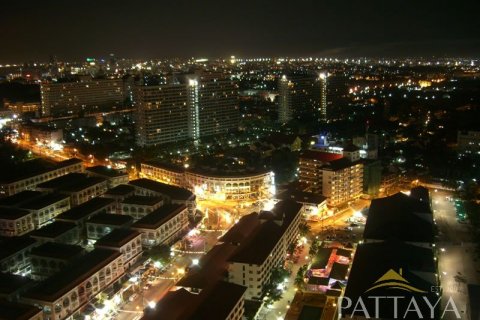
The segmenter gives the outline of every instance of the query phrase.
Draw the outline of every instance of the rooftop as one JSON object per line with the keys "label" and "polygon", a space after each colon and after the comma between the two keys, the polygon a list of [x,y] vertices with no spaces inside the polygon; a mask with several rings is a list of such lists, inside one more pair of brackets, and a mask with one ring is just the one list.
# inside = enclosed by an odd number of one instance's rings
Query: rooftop
{"label": "rooftop", "polygon": [[34,210],[38,210],[56,203],[70,198],[68,197],[70,196],[57,193],[50,193],[45,195],[27,202],[21,205],[21,208]]}
{"label": "rooftop", "polygon": [[327,198],[317,193],[300,191],[298,190],[287,190],[277,195],[276,198],[280,200],[288,200],[288,199],[296,201],[301,203],[305,203],[319,205],[325,202],[326,202]]}
{"label": "rooftop", "polygon": [[72,245],[60,243],[49,242],[45,242],[37,247],[33,248],[30,255],[45,257],[62,260],[69,260],[80,255],[85,252],[82,247],[76,245]]}
{"label": "rooftop", "polygon": [[128,197],[121,202],[123,204],[132,204],[136,205],[153,206],[158,204],[162,202],[163,201],[162,197],[142,196],[136,195]]}
{"label": "rooftop", "polygon": [[111,189],[107,190],[108,191],[104,194],[106,195],[121,196],[128,195],[132,193],[134,193],[135,189],[133,186],[129,185],[125,185],[121,184],[123,185],[119,185]]}
{"label": "rooftop", "polygon": [[335,171],[345,169],[353,166],[362,162],[361,160],[353,162],[349,160],[351,159],[345,158],[339,158],[341,159],[334,160],[325,165],[324,168],[329,169],[331,169]]}
{"label": "rooftop", "polygon": [[122,226],[127,226],[133,223],[133,217],[132,217],[128,215],[112,214],[108,213],[99,213],[90,218],[87,222],[87,223],[94,224],[109,225]]}
{"label": "rooftop", "polygon": [[194,195],[192,192],[186,189],[166,184],[147,179],[139,179],[128,182],[130,183],[128,184],[138,187],[150,190],[169,197],[175,200],[190,200]]}
{"label": "rooftop", "polygon": [[125,172],[123,172],[115,169],[109,168],[106,166],[102,166],[98,165],[100,166],[87,167],[85,170],[92,173],[103,176],[111,178],[123,176],[125,176],[128,174]]}
{"label": "rooftop", "polygon": [[7,296],[12,294],[21,289],[34,283],[32,280],[27,277],[6,273],[0,273],[0,296]]}
{"label": "rooftop", "polygon": [[112,247],[116,248],[120,247],[124,245],[141,234],[138,231],[129,229],[116,229],[114,230],[97,241],[95,245],[101,247]]}
{"label": "rooftop", "polygon": [[86,254],[82,260],[82,263],[72,265],[68,268],[61,271],[49,278],[43,281],[38,285],[27,291],[24,295],[25,298],[36,299],[43,301],[53,302],[72,289],[90,277],[95,273],[122,255],[121,253],[116,251],[97,248]]}
{"label": "rooftop", "polygon": [[39,197],[44,193],[37,191],[26,190],[19,193],[4,198],[0,198],[0,206],[18,206],[24,203]]}
{"label": "rooftop", "polygon": [[75,184],[86,179],[88,177],[84,174],[82,173],[78,173],[74,172],[76,173],[70,173],[66,175],[61,176],[43,183],[37,185],[37,188],[44,189],[62,189],[62,190],[68,186]]}
{"label": "rooftop", "polygon": [[32,231],[29,235],[33,237],[50,238],[56,238],[67,232],[71,231],[73,229],[77,228],[77,225],[75,223],[63,221],[54,221],[54,222],[47,225],[39,229]]}
{"label": "rooftop", "polygon": [[420,201],[402,193],[398,193],[391,196],[372,200],[367,221],[364,232],[364,239],[370,239],[385,240],[391,238],[395,238],[403,241],[433,243],[434,237],[433,216],[428,203]]}
{"label": "rooftop", "polygon": [[331,153],[318,151],[310,150],[306,150],[308,151],[304,151],[300,156],[300,159],[305,159],[314,160],[322,162],[329,162],[343,158],[342,154]]}
{"label": "rooftop", "polygon": [[113,199],[98,197],[96,197],[66,211],[56,217],[57,220],[77,221],[83,219],[100,211],[105,210],[115,202]]}
{"label": "rooftop", "polygon": [[155,228],[155,229],[159,227],[167,221],[178,214],[187,208],[184,204],[166,204],[158,208],[136,222],[131,226],[134,228]]}
{"label": "rooftop", "polygon": [[6,300],[0,300],[1,320],[29,320],[37,315],[42,313],[42,310],[34,306],[29,305],[21,303],[5,301]]}
{"label": "rooftop", "polygon": [[99,177],[87,177],[87,178],[80,180],[61,189],[61,191],[68,192],[77,192],[96,185],[106,181],[105,178]]}
{"label": "rooftop", "polygon": [[31,214],[31,212],[27,210],[15,208],[0,207],[0,219],[9,220],[15,220]]}
{"label": "rooftop", "polygon": [[0,261],[17,253],[35,244],[36,240],[33,239],[28,237],[22,236],[24,237],[15,237],[9,238],[4,241],[0,243]]}

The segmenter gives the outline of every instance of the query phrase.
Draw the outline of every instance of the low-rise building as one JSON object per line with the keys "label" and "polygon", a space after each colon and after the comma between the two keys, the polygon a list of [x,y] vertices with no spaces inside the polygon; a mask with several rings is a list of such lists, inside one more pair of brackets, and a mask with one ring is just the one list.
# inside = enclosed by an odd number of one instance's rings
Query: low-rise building
{"label": "low-rise building", "polygon": [[40,228],[49,223],[52,222],[55,217],[64,212],[70,209],[70,196],[58,193],[51,193],[35,199],[34,199],[19,206],[22,208],[28,210],[32,213],[35,230],[36,229]]}
{"label": "low-rise building", "polygon": [[[10,301],[17,301],[22,293],[26,291],[29,288],[34,285],[34,281],[28,277],[23,276],[18,274],[4,273],[0,273],[0,301],[3,299]],[[2,316],[0,313],[0,319]]]}
{"label": "low-rise building", "polygon": [[117,229],[130,227],[134,220],[131,216],[125,215],[113,214],[105,213],[101,213],[95,215],[86,222],[87,236],[88,240],[97,240],[105,236],[113,231]]}
{"label": "low-rise building", "polygon": [[82,204],[72,208],[57,216],[55,220],[60,221],[70,222],[76,224],[80,229],[82,238],[85,239],[86,237],[86,222],[92,217],[97,214],[104,213],[108,213],[113,211],[115,207],[115,201],[112,199],[104,198],[100,197],[96,197]]}
{"label": "low-rise building", "polygon": [[31,269],[31,277],[36,280],[43,280],[67,267],[73,260],[82,256],[86,251],[81,247],[76,245],[72,245],[50,242],[46,242],[32,249],[30,253]]}
{"label": "low-rise building", "polygon": [[128,183],[135,187],[135,191],[136,195],[151,196],[161,196],[163,199],[165,204],[173,203],[174,204],[184,204],[187,208],[189,216],[193,217],[196,212],[196,196],[190,191],[186,189],[147,179],[142,179],[133,180]]}
{"label": "low-rise building", "polygon": [[133,224],[132,228],[142,233],[142,242],[144,247],[151,247],[163,244],[171,244],[178,238],[188,230],[188,212],[187,207],[183,204],[167,204],[155,210]]}
{"label": "low-rise building", "polygon": [[82,307],[86,305],[93,298],[124,275],[122,256],[120,252],[104,249],[97,248],[85,255],[81,263],[73,264],[52,276],[26,292],[22,297],[22,301],[43,309],[43,319],[55,319],[62,320],[76,315]]}
{"label": "low-rise building", "polygon": [[162,299],[154,310],[146,310],[143,320],[163,319],[206,320],[239,320],[243,319],[244,313],[244,298],[246,287],[222,281],[219,281],[208,288],[203,290],[199,294],[193,293],[183,289],[168,292]]}
{"label": "low-rise building", "polygon": [[30,270],[30,259],[29,254],[32,249],[38,244],[35,239],[30,238],[25,236],[23,237],[16,237],[8,239],[0,243],[0,271],[9,273],[18,274],[27,274]]}
{"label": "low-rise building", "polygon": [[42,310],[37,307],[26,304],[16,302],[12,302],[0,300],[0,305],[1,315],[2,319],[9,320],[44,320]]}
{"label": "low-rise building", "polygon": [[141,233],[135,230],[129,229],[116,229],[96,242],[95,247],[98,248],[104,248],[113,250],[117,251],[121,253],[124,267],[125,270],[127,270],[138,261],[141,256],[143,252],[142,245]]}
{"label": "low-rise building", "polygon": [[103,195],[103,197],[108,198],[114,199],[116,204],[116,206],[115,213],[120,214],[122,213],[122,209],[121,202],[125,199],[135,194],[135,189],[134,187],[130,185],[122,184],[108,190]]}
{"label": "low-rise building", "polygon": [[20,192],[13,195],[2,198],[0,198],[0,207],[19,207],[23,204],[38,198],[45,194],[39,191],[26,190]]}
{"label": "low-rise building", "polygon": [[32,212],[23,209],[13,208],[8,208],[4,207],[0,209],[0,236],[10,237],[23,235],[31,231],[35,228],[33,216]]}
{"label": "low-rise building", "polygon": [[32,232],[28,235],[40,243],[48,242],[52,242],[68,244],[78,244],[82,240],[81,235],[81,231],[78,225],[72,222],[62,221],[56,221]]}
{"label": "low-rise building", "polygon": [[82,160],[73,158],[58,163],[53,167],[44,169],[36,170],[36,172],[22,177],[16,177],[8,181],[0,182],[0,196],[7,196],[15,194],[25,190],[33,190],[37,185],[56,178],[74,172],[83,172],[84,169]]}
{"label": "low-rise building", "polygon": [[91,199],[101,195],[107,191],[107,180],[99,177],[89,177],[85,174],[77,173],[73,173],[66,175],[41,184],[37,185],[36,189],[40,191],[55,192],[70,195],[71,204],[72,206],[81,204]]}
{"label": "low-rise building", "polygon": [[278,200],[292,200],[302,204],[303,206],[303,212],[308,220],[318,220],[322,219],[326,217],[327,209],[327,198],[321,195],[312,192],[308,192],[295,190],[287,190],[283,192],[278,194],[274,197]]}
{"label": "low-rise building", "polygon": [[92,166],[94,167],[89,167],[85,169],[86,173],[90,176],[103,178],[107,180],[107,184],[108,188],[113,188],[119,185],[128,183],[129,179],[127,172],[114,169],[110,168],[106,166]]}
{"label": "low-rise building", "polygon": [[121,210],[123,215],[128,215],[132,217],[137,221],[156,209],[162,206],[164,202],[162,197],[156,196],[142,196],[136,195],[125,199],[121,203]]}

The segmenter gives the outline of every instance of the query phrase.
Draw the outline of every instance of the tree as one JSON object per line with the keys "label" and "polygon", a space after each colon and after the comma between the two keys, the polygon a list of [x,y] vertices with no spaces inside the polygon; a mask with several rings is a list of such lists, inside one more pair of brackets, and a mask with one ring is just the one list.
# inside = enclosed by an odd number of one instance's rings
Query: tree
{"label": "tree", "polygon": [[150,249],[147,253],[148,257],[152,260],[154,261],[158,261],[164,265],[168,264],[170,261],[171,257],[170,252],[171,254],[171,249],[169,246],[165,245],[160,245]]}
{"label": "tree", "polygon": [[303,223],[299,225],[299,232],[301,236],[306,236],[309,232],[310,230],[310,226],[307,224],[305,223]]}

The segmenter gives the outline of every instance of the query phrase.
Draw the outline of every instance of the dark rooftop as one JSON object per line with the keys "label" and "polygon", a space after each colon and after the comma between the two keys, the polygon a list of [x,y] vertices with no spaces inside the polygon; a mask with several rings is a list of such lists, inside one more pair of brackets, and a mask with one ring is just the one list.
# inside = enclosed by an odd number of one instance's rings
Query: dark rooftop
{"label": "dark rooftop", "polygon": [[37,191],[26,190],[19,193],[4,198],[0,198],[0,206],[18,206],[33,199],[40,197],[43,193],[38,191]]}
{"label": "dark rooftop", "polygon": [[80,180],[61,189],[60,191],[69,192],[77,192],[82,190],[88,188],[106,181],[106,179],[105,178],[97,177],[87,177],[87,178]]}
{"label": "dark rooftop", "polygon": [[100,166],[87,167],[85,170],[92,173],[103,176],[112,178],[127,175],[127,173],[119,171],[119,170],[109,168],[106,166],[102,166],[98,165]]}
{"label": "dark rooftop", "polygon": [[54,222],[47,225],[39,229],[32,231],[29,235],[33,237],[50,238],[56,238],[61,235],[77,227],[75,223],[63,221],[54,221]]}
{"label": "dark rooftop", "polygon": [[11,220],[15,220],[31,214],[31,212],[27,210],[15,208],[0,207],[0,219]]}
{"label": "dark rooftop", "polygon": [[353,162],[348,158],[342,158],[335,160],[324,166],[324,168],[328,168],[334,170],[334,171],[341,170],[347,168],[348,168],[359,163],[361,163],[361,161],[357,161]]}
{"label": "dark rooftop", "polygon": [[325,269],[328,263],[328,262],[333,250],[333,248],[325,248],[321,247],[323,248],[319,248],[317,253],[313,259],[313,263],[311,267],[311,269]]}
{"label": "dark rooftop", "polygon": [[84,249],[80,246],[58,243],[50,242],[46,242],[31,250],[31,255],[46,257],[63,260],[68,260],[73,258],[84,253]]}
{"label": "dark rooftop", "polygon": [[42,159],[36,159],[27,161],[16,166],[15,170],[10,171],[8,170],[4,170],[0,171],[0,181],[7,183],[11,183],[22,180],[52,171],[52,170],[61,168],[69,166],[78,163],[82,163],[82,161],[78,159],[70,159],[60,162],[52,164],[52,161],[46,161]]}
{"label": "dark rooftop", "polygon": [[132,225],[133,228],[137,227],[138,228],[157,228],[170,219],[178,214],[187,207],[183,204],[166,204],[148,214],[144,217],[139,220]]}
{"label": "dark rooftop", "polygon": [[349,265],[347,264],[334,263],[330,272],[329,278],[330,277],[331,279],[340,280],[347,280],[344,278],[346,278],[348,271]]}
{"label": "dark rooftop", "polygon": [[28,247],[29,247],[37,242],[33,239],[25,236],[21,237],[15,237],[9,238],[1,243],[0,244],[0,261],[10,256],[15,254]]}
{"label": "dark rooftop", "polygon": [[420,186],[419,186],[411,189],[410,196],[421,201],[423,201],[429,203],[430,199],[429,191],[427,188]]}
{"label": "dark rooftop", "polygon": [[344,156],[342,154],[338,154],[325,152],[310,150],[308,150],[303,152],[300,156],[301,159],[307,159],[316,160],[322,162],[330,162],[339,159],[340,159]]}
{"label": "dark rooftop", "polygon": [[122,246],[136,237],[141,234],[138,231],[129,229],[116,229],[114,230],[97,241],[95,245],[101,247],[113,247],[117,248]]}
{"label": "dark rooftop", "polygon": [[91,215],[97,213],[102,210],[104,210],[115,202],[113,199],[98,197],[96,197],[66,211],[56,217],[57,220],[77,221],[86,218]]}
{"label": "dark rooftop", "polygon": [[21,205],[21,208],[35,210],[41,209],[45,207],[66,199],[69,199],[69,197],[70,196],[57,193],[50,193],[38,198],[32,200],[25,203]]}
{"label": "dark rooftop", "polygon": [[364,239],[370,239],[385,240],[391,238],[396,238],[403,241],[433,243],[434,239],[433,217],[428,203],[417,200],[402,193],[398,193],[391,196],[372,200],[367,221],[364,232]]}
{"label": "dark rooftop", "polygon": [[5,301],[6,300],[0,300],[0,319],[5,320],[28,320],[40,313],[42,313],[42,310],[34,306],[29,305],[21,303]]}
{"label": "dark rooftop", "polygon": [[70,173],[66,175],[61,176],[43,183],[37,185],[37,188],[46,189],[62,189],[62,190],[68,186],[75,184],[86,179],[86,175],[82,173],[78,173],[74,172],[76,173]]}
{"label": "dark rooftop", "polygon": [[188,200],[195,195],[190,191],[186,189],[166,184],[147,179],[138,179],[129,182],[129,184],[138,187],[150,190],[169,197],[175,200]]}
{"label": "dark rooftop", "polygon": [[[27,277],[24,277],[20,275],[16,275],[7,273],[0,273],[0,295],[7,296],[12,294],[19,290],[28,286],[35,282]],[[1,313],[0,316],[1,319]]]}
{"label": "dark rooftop", "polygon": [[113,195],[118,196],[127,195],[134,192],[135,190],[136,189],[132,186],[128,185],[125,185],[121,184],[123,185],[119,185],[111,189],[107,190],[108,191],[104,194],[107,195]]}
{"label": "dark rooftop", "polygon": [[125,199],[120,203],[125,204],[131,204],[138,205],[153,206],[158,204],[162,202],[162,197],[158,197],[144,196],[135,195],[129,197]]}
{"label": "dark rooftop", "polygon": [[121,256],[121,253],[116,251],[97,248],[86,254],[82,260],[82,263],[72,265],[68,268],[57,273],[26,292],[24,295],[25,298],[37,299],[39,300],[53,302],[79,284],[87,279],[93,274],[117,258]]}
{"label": "dark rooftop", "polygon": [[134,222],[133,221],[133,217],[132,217],[128,215],[112,214],[106,213],[99,213],[90,218],[87,222],[87,223],[98,224],[106,225],[127,226]]}
{"label": "dark rooftop", "polygon": [[287,190],[277,195],[276,198],[280,200],[288,200],[288,199],[296,201],[302,203],[306,203],[319,205],[327,200],[327,198],[317,193],[300,191],[298,190]]}
{"label": "dark rooftop", "polygon": [[178,173],[183,173],[185,172],[185,168],[181,166],[170,163],[160,162],[162,161],[158,161],[152,160],[154,161],[147,161],[143,162],[144,164],[167,170],[170,171]]}

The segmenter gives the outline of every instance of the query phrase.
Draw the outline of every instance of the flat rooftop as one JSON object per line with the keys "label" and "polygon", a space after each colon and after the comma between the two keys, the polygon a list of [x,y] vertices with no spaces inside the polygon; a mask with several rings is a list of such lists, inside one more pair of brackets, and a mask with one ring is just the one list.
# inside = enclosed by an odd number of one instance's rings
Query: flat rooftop
{"label": "flat rooftop", "polygon": [[113,199],[108,198],[96,197],[66,211],[56,217],[57,220],[77,221],[86,218],[91,215],[97,213],[102,210],[104,210],[110,206],[115,202]]}
{"label": "flat rooftop", "polygon": [[6,300],[0,300],[1,320],[29,320],[37,315],[41,314],[42,310],[34,306],[29,305],[21,303],[5,301]]}
{"label": "flat rooftop", "polygon": [[41,196],[42,196],[43,193],[39,191],[35,191],[27,190],[4,198],[0,198],[0,206],[18,206]]}
{"label": "flat rooftop", "polygon": [[120,226],[125,226],[129,225],[134,222],[133,221],[133,217],[132,217],[128,215],[112,214],[108,213],[99,213],[90,218],[87,222],[87,223],[92,224],[109,225]]}
{"label": "flat rooftop", "polygon": [[31,212],[27,210],[16,208],[9,207],[9,208],[4,207],[0,207],[0,219],[9,220],[14,220],[19,219],[30,214],[31,214]]}
{"label": "flat rooftop", "polygon": [[111,247],[118,248],[124,245],[135,238],[141,234],[138,231],[130,229],[116,229],[114,230],[97,241],[95,245],[102,247]]}
{"label": "flat rooftop", "polygon": [[34,283],[34,281],[26,277],[20,275],[16,275],[7,273],[0,273],[0,295],[7,296],[16,292],[16,291],[26,287]]}
{"label": "flat rooftop", "polygon": [[33,237],[48,238],[54,239],[71,230],[77,228],[76,224],[72,222],[62,221],[54,221],[54,222],[47,225],[39,229],[32,231],[29,235]]}
{"label": "flat rooftop", "polygon": [[319,205],[325,202],[326,202],[327,198],[317,193],[300,191],[296,190],[287,190],[277,195],[276,198],[279,200],[293,200],[301,203],[305,203]]}
{"label": "flat rooftop", "polygon": [[50,193],[40,197],[27,202],[22,204],[21,208],[33,210],[38,210],[54,204],[61,201],[62,201],[70,198],[68,197],[70,196],[62,194],[58,193]]}
{"label": "flat rooftop", "polygon": [[131,204],[135,205],[152,206],[156,205],[162,202],[163,201],[162,197],[158,197],[144,196],[135,195],[129,197],[125,199],[120,203],[125,204]]}
{"label": "flat rooftop", "polygon": [[182,211],[186,209],[186,206],[183,204],[166,204],[158,208],[136,222],[131,226],[134,228],[144,228],[155,229],[159,227],[163,224],[170,219],[174,217]]}
{"label": "flat rooftop", "polygon": [[127,176],[127,173],[114,169],[99,165],[100,166],[87,167],[85,170],[92,173],[103,176],[107,177],[112,178],[123,176]]}
{"label": "flat rooftop", "polygon": [[68,268],[63,270],[49,278],[43,281],[38,285],[27,291],[24,295],[25,298],[36,299],[43,301],[53,302],[90,277],[95,273],[122,255],[121,253],[116,251],[97,248],[86,254],[82,260],[82,264],[76,264],[72,265]]}
{"label": "flat rooftop", "polygon": [[61,189],[60,191],[67,192],[78,192],[96,185],[102,183],[106,181],[106,179],[101,177],[87,177],[86,179],[80,180]]}
{"label": "flat rooftop", "polygon": [[44,189],[63,189],[71,185],[75,184],[86,179],[87,178],[86,174],[80,173],[75,173],[70,173],[66,175],[61,176],[43,183],[37,185],[37,188]]}
{"label": "flat rooftop", "polygon": [[150,190],[169,197],[175,200],[189,200],[195,197],[193,193],[186,189],[166,184],[147,179],[139,179],[128,182],[130,185],[141,188]]}
{"label": "flat rooftop", "polygon": [[133,186],[127,185],[122,184],[108,190],[107,191],[105,194],[106,195],[119,196],[123,196],[131,194],[135,192],[135,188]]}
{"label": "flat rooftop", "polygon": [[81,246],[50,242],[46,242],[32,249],[31,255],[62,260],[69,260],[80,255],[86,251],[81,247]]}
{"label": "flat rooftop", "polygon": [[17,253],[35,244],[37,240],[24,236],[20,237],[15,237],[9,238],[4,241],[0,243],[0,261]]}

